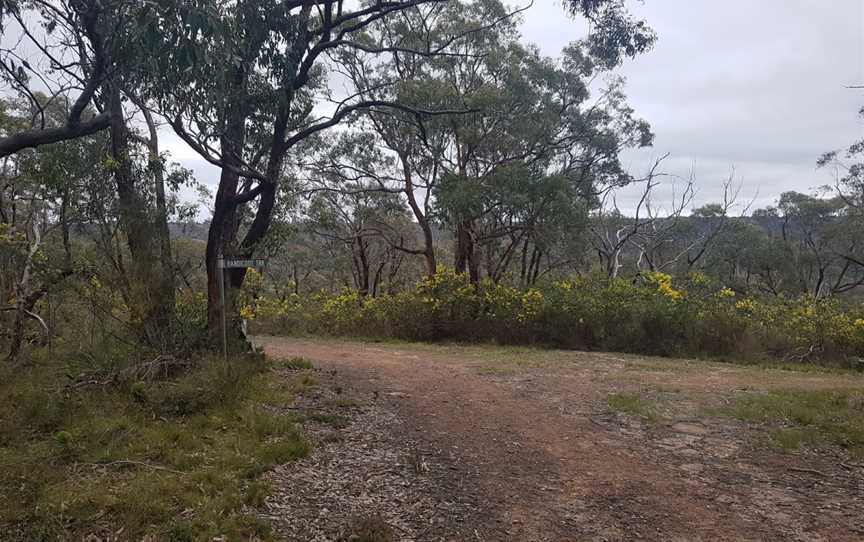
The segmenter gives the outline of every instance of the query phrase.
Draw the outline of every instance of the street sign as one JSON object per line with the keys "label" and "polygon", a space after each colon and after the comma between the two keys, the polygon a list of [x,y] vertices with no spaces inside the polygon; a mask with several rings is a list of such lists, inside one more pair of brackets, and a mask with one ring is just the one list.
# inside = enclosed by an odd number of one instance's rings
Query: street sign
{"label": "street sign", "polygon": [[263,268],[266,263],[266,259],[236,259],[232,258],[222,259],[220,258],[218,262],[220,268]]}
{"label": "street sign", "polygon": [[226,362],[228,357],[227,350],[227,332],[225,290],[225,276],[224,269],[239,268],[256,268],[260,269],[266,266],[266,259],[255,259],[225,258],[219,254],[217,261],[217,267],[219,271],[220,295],[220,301],[222,317],[222,339],[223,355]]}

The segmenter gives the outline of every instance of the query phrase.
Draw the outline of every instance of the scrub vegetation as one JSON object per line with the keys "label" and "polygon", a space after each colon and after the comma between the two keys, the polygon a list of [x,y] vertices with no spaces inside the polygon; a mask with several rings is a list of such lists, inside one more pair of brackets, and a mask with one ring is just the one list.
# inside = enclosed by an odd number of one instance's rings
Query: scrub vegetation
{"label": "scrub vegetation", "polygon": [[[560,354],[539,355],[533,348],[561,348],[581,360],[610,361],[609,352],[699,358],[788,367],[830,367],[852,380],[864,361],[864,141],[820,157],[817,165],[835,170],[836,184],[810,193],[784,192],[769,206],[752,210],[739,180],[680,178],[665,171],[667,152],[635,172],[623,157],[655,144],[651,125],[630,104],[620,66],[650,52],[658,37],[622,0],[564,0],[555,6],[588,31],[551,56],[520,36],[523,8],[497,0],[147,0],[3,0],[0,4],[0,324],[0,538],[18,540],[263,540],[280,537],[270,502],[294,502],[287,486],[272,500],[267,480],[296,480],[315,445],[301,427],[326,427],[322,440],[415,443],[403,439],[380,439],[351,428],[358,417],[384,432],[402,422],[393,404],[426,398],[428,389],[401,391],[426,379],[447,417],[468,396],[459,377],[442,384],[431,367],[419,367],[417,379],[351,396],[364,366],[344,377],[330,358],[284,349],[267,361],[253,343],[263,334],[350,340],[473,343],[489,379],[554,369]],[[725,416],[763,427],[781,448],[841,447],[857,457],[863,450],[859,398],[853,392],[796,390],[736,395]],[[667,410],[625,386],[581,393],[591,408],[658,423]],[[347,512],[341,531],[349,541],[403,538],[383,508]],[[212,169],[202,179],[166,151],[166,135]],[[307,410],[293,403],[316,386],[334,393],[322,411]],[[492,455],[522,446],[491,428],[481,449]],[[647,379],[644,363],[663,368],[663,361],[630,358],[629,377]],[[718,201],[696,205],[697,185],[720,185]],[[698,377],[704,362],[678,362],[678,378]],[[561,437],[543,425],[559,414],[546,412],[533,443]],[[425,525],[438,508],[418,503],[413,525]],[[408,469],[422,477],[428,465],[416,446]],[[389,353],[391,363],[377,369],[397,372],[414,361]],[[597,531],[581,538],[634,538],[633,533]],[[336,351],[349,370],[365,353]],[[536,539],[543,528],[489,539]],[[513,364],[496,363],[497,345],[508,345]],[[522,519],[505,515],[507,525],[538,520],[528,506]],[[494,399],[497,393],[474,374],[469,381]],[[532,408],[505,396],[516,416]],[[456,501],[428,498],[420,484],[416,503]],[[632,206],[620,208],[622,190],[634,196]],[[555,449],[577,452],[577,437]],[[695,515],[693,524],[720,524]],[[652,473],[632,464],[629,473]]]}

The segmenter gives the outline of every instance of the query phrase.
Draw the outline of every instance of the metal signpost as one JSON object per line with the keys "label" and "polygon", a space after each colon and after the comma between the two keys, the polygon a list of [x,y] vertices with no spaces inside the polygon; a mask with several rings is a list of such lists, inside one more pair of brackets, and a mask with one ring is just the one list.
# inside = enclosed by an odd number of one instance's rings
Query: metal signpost
{"label": "metal signpost", "polygon": [[228,357],[227,346],[227,332],[225,290],[225,274],[224,269],[241,268],[253,268],[260,269],[266,266],[266,259],[233,258],[229,258],[219,255],[217,259],[217,267],[219,271],[220,297],[220,302],[222,322],[222,337],[223,355],[226,362]]}

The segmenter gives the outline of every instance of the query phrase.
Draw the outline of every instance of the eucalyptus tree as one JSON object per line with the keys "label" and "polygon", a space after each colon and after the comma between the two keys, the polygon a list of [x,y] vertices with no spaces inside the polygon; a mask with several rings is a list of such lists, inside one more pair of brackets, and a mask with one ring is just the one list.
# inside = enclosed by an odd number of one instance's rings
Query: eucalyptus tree
{"label": "eucalyptus tree", "polygon": [[[835,188],[839,196],[851,207],[860,211],[864,210],[864,139],[854,142],[842,151],[833,151],[825,153],[818,159],[817,164],[820,168],[833,167],[836,173],[836,181]],[[859,116],[864,118],[864,107],[859,112]]]}
{"label": "eucalyptus tree", "polygon": [[[140,68],[152,106],[168,119],[176,133],[206,160],[221,170],[211,221],[206,258],[208,277],[208,320],[211,330],[218,329],[218,286],[216,263],[218,255],[252,255],[270,228],[287,159],[298,144],[318,132],[337,125],[356,111],[384,107],[408,112],[413,115],[442,114],[448,110],[367,97],[361,92],[338,98],[329,90],[326,72],[342,51],[360,51],[380,58],[402,52],[402,47],[391,47],[366,40],[363,32],[375,24],[396,19],[411,10],[437,14],[453,3],[446,0],[412,0],[347,3],[340,0],[287,0],[283,2],[248,0],[231,3],[158,1],[147,4],[135,22],[144,36],[151,40],[145,50],[150,53]],[[608,13],[624,13],[617,0],[572,5],[574,10],[609,25]],[[245,270],[228,272],[228,300],[243,282]],[[433,57],[444,55],[444,50],[418,52]],[[248,222],[243,221],[244,209],[254,209]]]}
{"label": "eucalyptus tree", "polygon": [[[501,220],[490,220],[494,214],[510,214],[510,221],[529,232],[539,215],[524,215],[527,208],[543,214],[551,210],[540,205],[526,206],[522,204],[523,197],[511,190],[494,190],[491,185],[522,186],[523,195],[543,195],[543,189],[533,189],[532,185],[542,186],[557,178],[566,180],[572,204],[589,203],[605,188],[629,183],[630,179],[620,165],[618,154],[623,148],[650,144],[652,136],[647,124],[637,118],[626,104],[619,80],[613,79],[597,100],[590,100],[589,84],[599,66],[577,45],[566,48],[560,61],[540,57],[535,50],[509,46],[501,71],[491,70],[500,81],[494,102],[474,119],[455,119],[449,129],[449,147],[442,156],[447,176],[437,189],[441,212],[455,228],[457,270],[467,269],[473,281],[480,279],[477,247],[512,230],[512,225],[500,228]],[[513,176],[522,177],[517,185],[504,180]],[[480,96],[486,99],[488,90],[483,87]],[[539,247],[535,245],[535,263],[539,257]]]}
{"label": "eucalyptus tree", "polygon": [[[102,157],[110,156],[103,173],[113,180],[117,203],[115,219],[123,234],[130,257],[126,292],[133,296],[129,304],[137,313],[134,320],[141,323],[141,337],[153,345],[166,346],[170,341],[174,307],[172,266],[168,233],[165,181],[153,119],[145,114],[150,136],[144,142],[130,122],[129,98],[133,102],[141,74],[133,73],[142,65],[141,58],[149,42],[138,23],[149,11],[149,4],[116,0],[9,0],[0,7],[3,34],[9,46],[0,48],[0,75],[7,91],[27,104],[28,114],[14,126],[6,126],[0,141],[0,156],[9,156],[28,148],[82,138],[106,129],[110,135],[109,144],[102,156],[92,156],[94,168],[101,167]],[[138,147],[139,139],[150,150],[141,154]]]}
{"label": "eucalyptus tree", "polygon": [[711,250],[706,252],[698,264],[698,270],[723,285],[739,292],[764,294],[773,296],[795,292],[794,281],[789,278],[793,276],[793,265],[783,247],[778,235],[774,236],[774,228],[780,219],[775,213],[760,209],[748,217],[736,217],[729,219],[713,240]]}
{"label": "eucalyptus tree", "polygon": [[363,295],[375,296],[383,284],[392,282],[402,266],[404,255],[394,249],[385,236],[396,232],[407,223],[406,208],[392,195],[376,191],[362,190],[362,186],[357,186],[358,190],[325,191],[316,193],[311,199],[307,212],[309,219],[309,230],[316,236],[335,245],[342,261],[346,261],[351,272],[354,287]]}
{"label": "eucalyptus tree", "polygon": [[[450,61],[476,62],[482,56],[493,53],[494,43],[504,35],[515,41],[518,10],[510,13],[499,1],[451,2],[428,11],[408,10],[397,19],[386,19],[369,26],[363,38],[371,47],[387,49],[393,53],[383,62],[363,49],[341,51],[339,70],[353,85],[353,90],[367,99],[443,109],[462,109],[458,116],[480,112],[483,105],[466,94],[471,90],[448,81],[442,68]],[[355,129],[375,133],[392,159],[382,163],[378,178],[379,190],[401,192],[421,232],[420,242],[396,247],[409,254],[423,256],[427,275],[435,274],[438,261],[433,233],[435,216],[432,196],[446,170],[442,166],[440,155],[446,143],[445,128],[453,119],[443,116],[430,117],[418,115],[411,109],[378,108],[369,108],[355,123]]]}
{"label": "eucalyptus tree", "polygon": [[836,196],[824,198],[793,192],[786,192],[780,196],[777,208],[782,219],[782,239],[789,258],[793,263],[800,291],[818,297],[845,292],[864,284],[864,268],[861,264],[862,240],[854,216],[849,214],[849,206],[842,198]]}
{"label": "eucalyptus tree", "polygon": [[348,267],[353,270],[354,285],[361,293],[375,295],[382,283],[393,284],[407,253],[413,252],[405,244],[414,245],[417,236],[402,198],[403,190],[393,187],[399,180],[390,176],[396,159],[379,148],[379,139],[372,134],[351,130],[329,137],[323,137],[310,156],[303,161],[300,190],[310,201],[305,214],[316,237],[342,244],[350,256]]}
{"label": "eucalyptus tree", "polygon": [[[543,276],[558,271],[575,269],[583,260],[582,234],[585,230],[590,198],[578,191],[579,187],[564,175],[533,175],[529,172],[516,170],[510,172],[484,192],[490,196],[484,206],[489,209],[483,220],[486,236],[478,239],[488,277],[496,283],[507,278],[522,285],[532,285]],[[451,206],[444,200],[443,205]]]}
{"label": "eucalyptus tree", "polygon": [[[371,109],[365,117],[364,128],[375,130],[396,161],[389,176],[401,190],[423,234],[421,247],[405,248],[407,252],[424,255],[428,274],[433,273],[437,262],[432,233],[433,220],[443,220],[453,228],[455,240],[455,267],[479,282],[482,247],[486,245],[488,274],[498,279],[513,259],[513,248],[532,243],[527,233],[549,209],[537,200],[532,206],[524,203],[526,193],[539,196],[559,179],[570,179],[570,193],[590,197],[587,187],[606,183],[619,184],[626,179],[616,162],[620,148],[651,141],[647,125],[635,118],[624,99],[619,80],[612,80],[596,102],[588,103],[590,80],[631,52],[606,40],[608,50],[602,58],[591,58],[603,48],[593,39],[567,47],[560,62],[544,58],[533,48],[520,43],[517,13],[509,12],[500,1],[454,3],[430,17],[418,14],[376,24],[367,31],[366,40],[374,46],[395,51],[387,63],[371,59],[361,51],[346,51],[341,58],[345,74],[364,97],[414,104],[434,104],[441,108],[463,111],[459,114],[427,118],[406,112]],[[576,7],[599,21],[612,13],[598,3]],[[493,259],[494,248],[505,237],[511,246]],[[654,37],[646,29],[644,50]],[[539,261],[541,251],[535,243],[533,261]],[[619,5],[613,11],[626,19]]]}
{"label": "eucalyptus tree", "polygon": [[[0,312],[11,317],[9,327],[7,358],[18,358],[23,346],[26,320],[35,321],[45,332],[50,332],[41,302],[50,291],[57,288],[81,266],[73,248],[72,235],[76,228],[87,224],[93,183],[99,183],[100,169],[92,164],[103,156],[106,141],[104,137],[90,136],[25,150],[3,158],[0,168],[0,278]],[[31,109],[29,101],[19,99],[2,101],[4,113],[1,126],[5,128],[29,123]],[[38,100],[49,124],[65,118],[66,110],[61,102],[48,103],[48,97],[38,94],[33,97]]]}
{"label": "eucalyptus tree", "polygon": [[[206,160],[221,169],[212,215],[206,257],[208,280],[208,320],[211,330],[218,330],[218,281],[216,267],[218,255],[251,255],[266,236],[271,225],[287,158],[304,139],[341,122],[358,109],[379,105],[392,105],[351,96],[337,100],[327,87],[326,68],[328,58],[341,48],[364,48],[380,55],[389,51],[371,48],[354,37],[370,24],[406,11],[440,4],[444,0],[414,0],[348,4],[338,1],[287,1],[249,0],[229,4],[164,1],[155,3],[140,21],[155,53],[140,67],[147,80],[146,89],[155,109],[167,118],[175,132]],[[228,300],[243,282],[245,269],[228,272]],[[249,223],[243,221],[244,209],[253,209]]]}
{"label": "eucalyptus tree", "polygon": [[581,15],[591,23],[591,31],[585,42],[592,57],[596,58],[607,68],[618,66],[625,57],[633,58],[651,49],[656,41],[656,35],[646,21],[635,19],[627,9],[625,0],[564,0],[564,6],[574,15]]}
{"label": "eucalyptus tree", "polygon": [[[835,167],[836,181],[834,188],[837,195],[846,204],[845,221],[848,225],[846,229],[853,232],[857,231],[859,235],[853,233],[853,238],[860,237],[860,231],[864,228],[864,138],[854,142],[848,147],[842,151],[834,151],[824,154],[817,162],[819,167]],[[864,256],[860,247],[855,243],[849,241],[840,251],[847,265],[860,269],[864,267]],[[864,107],[858,113],[864,119]]]}
{"label": "eucalyptus tree", "polygon": [[792,296],[809,295],[815,297],[843,295],[857,292],[864,283],[864,246],[860,234],[860,223],[855,214],[856,210],[837,196],[823,197],[792,192],[783,193],[776,206],[755,210],[750,217],[736,217],[728,220],[713,242],[711,249],[700,265],[702,272],[721,280],[727,285],[743,291],[753,290],[773,296]]}
{"label": "eucalyptus tree", "polygon": [[[101,99],[100,94],[106,81],[121,71],[130,44],[135,44],[135,27],[128,25],[138,4],[117,0],[7,0],[0,4],[0,23],[4,44],[0,49],[0,79],[6,93],[28,102],[31,113],[22,125],[6,129],[0,138],[0,158],[28,148],[86,136],[108,128],[111,121],[111,111]],[[60,118],[48,114],[46,108],[53,103],[63,103],[67,112]],[[48,95],[48,100],[41,99],[39,95]]]}
{"label": "eucalyptus tree", "polygon": [[590,242],[598,257],[601,268],[609,279],[617,278],[624,266],[623,258],[635,237],[659,219],[658,215],[649,211],[651,196],[655,188],[659,185],[664,174],[659,169],[666,155],[656,160],[643,179],[634,182],[642,183],[642,189],[634,209],[628,217],[620,210],[614,188],[603,192],[597,208],[593,210],[589,226]]}

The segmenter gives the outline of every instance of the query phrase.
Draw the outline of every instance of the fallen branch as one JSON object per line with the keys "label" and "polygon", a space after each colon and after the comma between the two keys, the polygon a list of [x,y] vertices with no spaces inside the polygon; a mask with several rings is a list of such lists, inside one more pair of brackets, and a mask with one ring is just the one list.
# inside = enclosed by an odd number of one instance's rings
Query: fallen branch
{"label": "fallen branch", "polygon": [[80,374],[77,378],[71,377],[73,381],[67,387],[74,389],[90,386],[107,386],[130,381],[149,381],[164,380],[191,366],[190,362],[176,359],[172,356],[159,355],[154,360],[120,370],[98,371]]}

